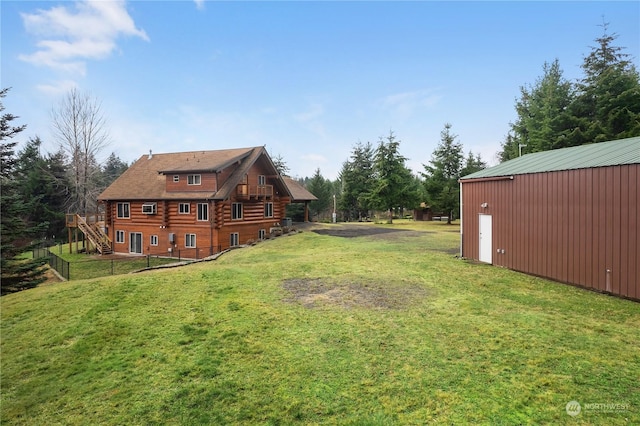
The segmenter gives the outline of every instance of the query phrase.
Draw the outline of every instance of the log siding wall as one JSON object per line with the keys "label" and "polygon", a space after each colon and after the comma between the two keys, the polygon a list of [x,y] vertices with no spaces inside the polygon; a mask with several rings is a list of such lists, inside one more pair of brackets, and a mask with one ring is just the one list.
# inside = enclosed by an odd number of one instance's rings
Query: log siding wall
{"label": "log siding wall", "polygon": [[[507,268],[629,298],[640,299],[640,258],[639,253],[640,165],[635,164],[617,166],[512,176],[513,180],[462,181],[462,255],[467,258],[479,259],[479,214],[492,214],[492,264]],[[480,207],[487,202],[488,208]]]}

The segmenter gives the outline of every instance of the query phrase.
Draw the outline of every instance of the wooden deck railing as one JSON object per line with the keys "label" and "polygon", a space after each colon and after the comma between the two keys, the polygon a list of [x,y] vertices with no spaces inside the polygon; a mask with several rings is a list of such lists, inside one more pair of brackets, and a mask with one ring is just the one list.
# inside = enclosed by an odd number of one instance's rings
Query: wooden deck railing
{"label": "wooden deck railing", "polygon": [[273,185],[257,185],[239,184],[237,187],[236,196],[239,198],[249,199],[252,198],[258,198],[273,197]]}

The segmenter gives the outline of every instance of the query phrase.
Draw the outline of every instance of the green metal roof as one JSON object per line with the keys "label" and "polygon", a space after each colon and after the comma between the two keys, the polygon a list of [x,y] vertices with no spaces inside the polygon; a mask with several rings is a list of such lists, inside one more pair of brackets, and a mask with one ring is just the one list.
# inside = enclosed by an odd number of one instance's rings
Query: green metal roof
{"label": "green metal roof", "polygon": [[634,137],[614,141],[597,143],[528,154],[486,169],[464,176],[460,180],[507,176],[523,174],[557,171],[640,163],[640,137]]}

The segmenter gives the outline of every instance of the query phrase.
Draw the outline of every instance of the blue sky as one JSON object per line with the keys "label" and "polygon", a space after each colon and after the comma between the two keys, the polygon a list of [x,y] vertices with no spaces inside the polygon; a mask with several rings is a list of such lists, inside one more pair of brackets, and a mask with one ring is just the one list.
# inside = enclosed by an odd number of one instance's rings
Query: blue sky
{"label": "blue sky", "polygon": [[265,145],[273,156],[282,155],[295,177],[311,176],[318,167],[326,178],[335,179],[356,142],[374,143],[393,130],[410,167],[418,173],[430,159],[446,122],[462,144],[492,164],[515,116],[514,104],[521,86],[534,84],[542,75],[543,64],[558,59],[567,79],[574,80],[582,75],[580,66],[602,32],[603,20],[609,23],[609,33],[618,33],[617,45],[623,47],[640,69],[640,1],[443,2],[289,1],[274,2],[212,1],[1,1],[1,85],[12,89],[4,100],[6,111],[20,117],[14,124],[28,124],[19,140],[40,136],[46,152],[56,151],[58,144],[52,137],[50,115],[72,86],[100,100],[112,143],[102,151],[102,160],[112,152],[129,163],[152,150],[156,153]]}

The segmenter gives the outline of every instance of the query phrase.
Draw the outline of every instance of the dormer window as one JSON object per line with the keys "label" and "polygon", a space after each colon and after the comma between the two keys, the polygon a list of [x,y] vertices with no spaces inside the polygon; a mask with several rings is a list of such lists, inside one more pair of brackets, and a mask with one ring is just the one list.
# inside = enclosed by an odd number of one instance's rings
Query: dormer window
{"label": "dormer window", "polygon": [[142,213],[147,214],[156,214],[157,210],[157,204],[155,203],[146,203],[142,205]]}
{"label": "dormer window", "polygon": [[187,181],[188,185],[201,185],[201,175],[197,174],[193,174],[195,175],[188,175],[187,177]]}

